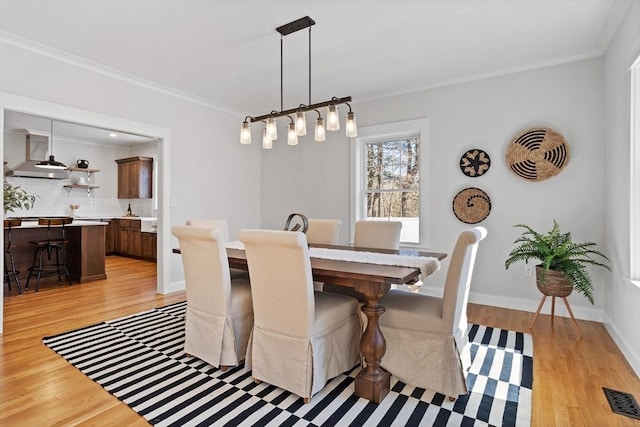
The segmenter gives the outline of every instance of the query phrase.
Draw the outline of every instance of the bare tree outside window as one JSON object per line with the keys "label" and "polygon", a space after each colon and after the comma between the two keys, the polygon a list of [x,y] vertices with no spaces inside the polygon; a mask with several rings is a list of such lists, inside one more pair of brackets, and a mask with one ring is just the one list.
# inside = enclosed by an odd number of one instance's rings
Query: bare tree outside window
{"label": "bare tree outside window", "polygon": [[377,218],[402,219],[412,218],[419,221],[419,138],[403,138],[385,141],[366,143],[366,175],[367,219],[373,219]]}

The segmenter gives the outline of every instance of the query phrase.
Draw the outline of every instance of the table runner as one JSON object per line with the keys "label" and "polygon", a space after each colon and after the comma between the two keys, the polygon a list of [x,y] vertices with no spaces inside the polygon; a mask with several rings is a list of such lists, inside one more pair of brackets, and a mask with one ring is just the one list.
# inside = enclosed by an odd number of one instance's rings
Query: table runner
{"label": "table runner", "polygon": [[[316,258],[367,263],[373,264],[420,268],[422,280],[440,268],[440,262],[437,258],[429,257],[391,254],[360,251],[356,251],[336,249],[311,247],[309,250],[310,257]],[[226,243],[226,247],[232,249],[244,250],[244,244],[240,241],[232,241]]]}

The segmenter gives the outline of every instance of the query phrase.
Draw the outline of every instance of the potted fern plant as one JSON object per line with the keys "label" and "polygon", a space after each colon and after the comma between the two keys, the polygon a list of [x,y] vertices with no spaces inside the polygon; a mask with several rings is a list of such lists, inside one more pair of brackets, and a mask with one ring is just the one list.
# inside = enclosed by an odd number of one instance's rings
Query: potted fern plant
{"label": "potted fern plant", "polygon": [[35,196],[30,194],[25,190],[18,186],[14,186],[5,181],[3,187],[4,203],[4,213],[10,212],[14,212],[15,209],[20,209],[29,210],[34,206],[35,200]]}
{"label": "potted fern plant", "polygon": [[610,267],[604,262],[609,260],[605,255],[595,248],[596,244],[591,242],[576,243],[572,242],[570,233],[562,233],[555,219],[553,227],[548,233],[541,233],[524,224],[518,224],[513,227],[524,228],[523,234],[514,241],[515,246],[505,262],[506,270],[513,264],[519,261],[529,262],[530,258],[541,262],[536,267],[536,283],[539,290],[545,295],[551,296],[566,297],[574,290],[582,294],[593,304],[593,284],[587,269],[589,265],[599,266],[611,271]]}

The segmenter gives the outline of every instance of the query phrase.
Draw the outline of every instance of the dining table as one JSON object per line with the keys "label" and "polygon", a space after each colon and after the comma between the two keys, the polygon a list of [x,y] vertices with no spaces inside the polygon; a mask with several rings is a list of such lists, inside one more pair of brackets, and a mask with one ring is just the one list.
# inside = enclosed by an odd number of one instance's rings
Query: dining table
{"label": "dining table", "polygon": [[[446,258],[446,253],[434,252],[418,249],[402,248],[398,250],[389,250],[336,245],[320,245],[310,244],[310,258],[313,280],[350,288],[364,297],[365,302],[361,309],[367,318],[367,324],[361,338],[361,352],[366,364],[358,373],[354,382],[356,395],[379,404],[390,391],[390,373],[382,368],[380,364],[386,350],[386,342],[379,325],[379,320],[385,310],[379,300],[395,285],[400,285],[414,282],[437,270],[440,261]],[[229,242],[226,248],[230,268],[249,271],[245,252],[240,242]],[[423,269],[414,264],[401,261],[412,257],[433,260],[437,268]],[[383,263],[373,262],[365,257],[369,254],[380,254],[386,259]],[[180,253],[179,248],[174,248],[173,253]],[[327,254],[337,254],[338,256],[327,256]],[[393,262],[396,257],[400,262]],[[313,252],[315,248],[322,251]]]}

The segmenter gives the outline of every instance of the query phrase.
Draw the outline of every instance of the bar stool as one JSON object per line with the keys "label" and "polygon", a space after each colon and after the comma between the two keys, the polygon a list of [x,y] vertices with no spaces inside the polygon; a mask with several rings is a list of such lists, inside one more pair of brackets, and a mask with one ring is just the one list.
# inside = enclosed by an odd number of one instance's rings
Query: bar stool
{"label": "bar stool", "polygon": [[[32,265],[29,269],[29,273],[25,288],[28,288],[30,280],[33,274],[36,274],[36,286],[35,291],[38,292],[40,278],[44,276],[54,275],[58,275],[58,283],[62,285],[62,275],[65,275],[70,286],[72,284],[70,274],[67,265],[64,246],[68,241],[65,236],[65,225],[72,223],[73,219],[70,217],[61,217],[59,218],[39,218],[38,225],[47,227],[47,239],[43,240],[29,241],[29,243],[37,246],[34,252],[34,256]],[[52,237],[52,229],[61,229],[60,237]],[[52,253],[55,253],[55,262],[51,262]],[[44,257],[46,251],[48,262],[45,263]]]}
{"label": "bar stool", "polygon": [[11,279],[15,281],[19,296],[22,293],[22,288],[18,277],[20,272],[16,270],[15,260],[11,249],[13,248],[11,236],[13,227],[20,227],[22,220],[20,219],[4,219],[4,227],[7,231],[4,253],[4,279],[7,283],[9,292],[11,292]]}

